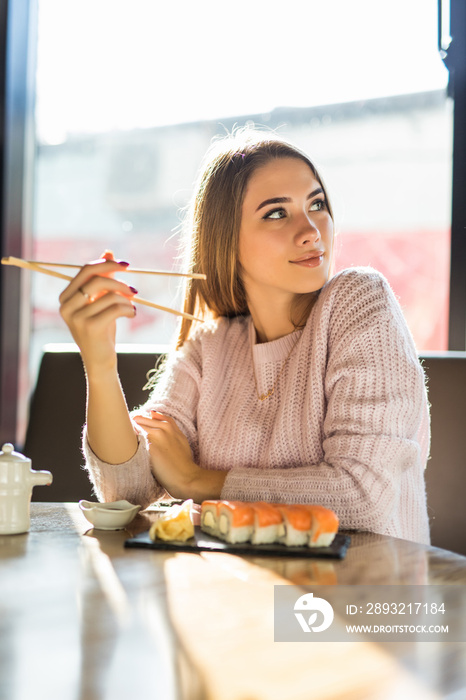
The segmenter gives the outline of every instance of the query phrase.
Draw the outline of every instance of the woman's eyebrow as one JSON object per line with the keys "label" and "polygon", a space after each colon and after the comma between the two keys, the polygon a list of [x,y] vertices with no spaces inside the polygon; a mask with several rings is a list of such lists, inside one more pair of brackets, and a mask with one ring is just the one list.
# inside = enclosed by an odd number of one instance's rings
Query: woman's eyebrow
{"label": "woman's eyebrow", "polygon": [[[293,200],[289,197],[277,197],[265,200],[257,207],[256,212],[265,206],[270,204],[279,203],[288,203]],[[323,193],[322,187],[318,187],[318,188],[314,190],[307,196],[306,200],[308,200],[319,194]]]}

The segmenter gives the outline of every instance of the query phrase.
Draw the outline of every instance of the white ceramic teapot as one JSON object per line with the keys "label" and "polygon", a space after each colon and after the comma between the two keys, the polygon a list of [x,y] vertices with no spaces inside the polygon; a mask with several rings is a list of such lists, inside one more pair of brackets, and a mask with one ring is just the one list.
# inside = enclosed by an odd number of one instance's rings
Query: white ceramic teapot
{"label": "white ceramic teapot", "polygon": [[34,471],[31,467],[31,460],[16,451],[11,443],[4,444],[0,453],[0,535],[26,533],[30,528],[30,504],[32,489],[35,485],[48,485],[52,483],[53,477],[49,471]]}

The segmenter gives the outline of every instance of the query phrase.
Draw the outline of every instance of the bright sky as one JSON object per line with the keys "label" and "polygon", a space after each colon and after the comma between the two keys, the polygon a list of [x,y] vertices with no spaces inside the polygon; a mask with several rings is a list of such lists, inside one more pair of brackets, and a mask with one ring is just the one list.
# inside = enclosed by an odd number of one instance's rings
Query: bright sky
{"label": "bright sky", "polygon": [[39,28],[37,90],[37,123],[39,140],[59,144],[69,133],[98,132],[268,112],[278,106],[311,106],[442,88],[447,84],[447,72],[437,52],[437,0],[164,0],[39,0]]}

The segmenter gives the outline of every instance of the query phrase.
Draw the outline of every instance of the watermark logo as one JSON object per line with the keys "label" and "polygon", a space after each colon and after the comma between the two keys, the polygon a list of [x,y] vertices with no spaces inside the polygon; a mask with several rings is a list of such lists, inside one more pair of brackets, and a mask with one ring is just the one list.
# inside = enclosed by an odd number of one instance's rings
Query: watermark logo
{"label": "watermark logo", "polygon": [[403,585],[369,586],[317,585],[297,591],[294,585],[274,585],[274,640],[278,642],[345,642],[349,641],[396,642],[466,642],[466,585]]}
{"label": "watermark logo", "polygon": [[[295,616],[301,628],[305,633],[316,632],[322,632],[330,627],[334,618],[334,612],[332,607],[328,601],[322,598],[316,597],[310,592],[299,597],[294,606]],[[313,624],[322,616],[323,618],[321,624],[317,625]],[[304,613],[309,616],[307,622]]]}

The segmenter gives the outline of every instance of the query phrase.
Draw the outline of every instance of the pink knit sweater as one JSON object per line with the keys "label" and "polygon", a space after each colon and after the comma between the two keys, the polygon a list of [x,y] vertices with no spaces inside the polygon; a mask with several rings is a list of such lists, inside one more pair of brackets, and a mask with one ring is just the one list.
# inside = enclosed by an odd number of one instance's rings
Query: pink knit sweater
{"label": "pink knit sweater", "polygon": [[[385,278],[370,268],[349,269],[335,275],[321,291],[304,329],[269,343],[255,344],[255,332],[250,317],[224,318],[203,326],[172,358],[146,406],[173,417],[189,440],[195,461],[204,468],[229,471],[221,495],[223,499],[324,504],[338,514],[342,528],[368,530],[429,544],[424,474],[428,454],[430,433],[424,374],[402,312]],[[98,460],[84,439],[85,460],[98,497],[107,501],[124,498],[144,506],[167,494],[153,478],[145,437],[140,435],[138,453],[125,464],[111,465]],[[296,343],[270,398],[262,402],[256,397],[252,361],[260,394],[273,386],[287,355]]]}

